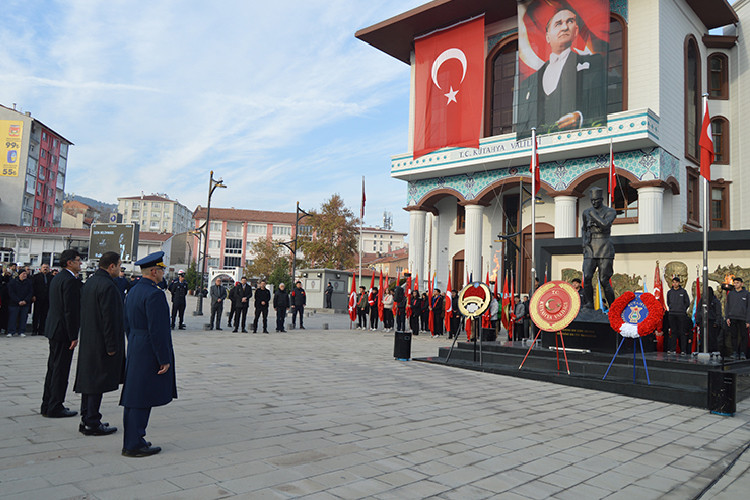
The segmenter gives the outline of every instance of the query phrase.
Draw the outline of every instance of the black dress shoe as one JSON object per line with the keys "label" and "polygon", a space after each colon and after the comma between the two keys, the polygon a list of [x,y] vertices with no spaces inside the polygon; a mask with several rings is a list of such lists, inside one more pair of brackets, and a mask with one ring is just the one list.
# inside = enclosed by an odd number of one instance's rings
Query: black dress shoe
{"label": "black dress shoe", "polygon": [[157,446],[152,446],[148,445],[141,448],[130,450],[122,448],[122,455],[129,457],[144,457],[154,455],[160,452],[161,448]]}
{"label": "black dress shoe", "polygon": [[248,331],[244,329],[240,331],[243,333],[248,333]]}
{"label": "black dress shoe", "polygon": [[84,426],[84,429],[81,431],[84,435],[95,436],[107,435],[115,433],[117,431],[117,427],[113,427],[107,426],[102,423],[95,427]]}
{"label": "black dress shoe", "polygon": [[64,418],[76,416],[78,412],[71,410],[67,409],[63,409],[63,410],[53,413],[49,413],[45,415],[48,418]]}
{"label": "black dress shoe", "polygon": [[217,332],[218,331],[222,331],[222,328],[218,327],[216,327]]}
{"label": "black dress shoe", "polygon": [[179,328],[181,330],[185,330],[186,328],[187,327],[183,324],[184,325],[180,325]]}
{"label": "black dress shoe", "polygon": [[[86,426],[85,424],[81,422],[79,425],[79,432],[84,433],[85,428],[86,430]],[[102,425],[108,428],[109,424],[108,422],[102,422],[101,425]]]}
{"label": "black dress shoe", "polygon": [[234,333],[237,333],[238,331],[239,330],[235,329],[231,331]]}
{"label": "black dress shoe", "polygon": [[304,326],[300,326],[300,329],[303,330],[306,328]]}

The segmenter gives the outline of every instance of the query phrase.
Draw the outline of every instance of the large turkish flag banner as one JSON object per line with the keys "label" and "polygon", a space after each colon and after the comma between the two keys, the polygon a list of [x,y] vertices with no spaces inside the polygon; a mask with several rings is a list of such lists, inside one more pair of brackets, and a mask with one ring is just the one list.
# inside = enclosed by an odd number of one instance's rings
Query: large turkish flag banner
{"label": "large turkish flag banner", "polygon": [[478,148],[482,124],[482,112],[484,96],[484,61],[485,57],[484,16],[473,19],[415,40],[415,81],[415,122],[413,155],[414,159],[444,147],[469,147]]}

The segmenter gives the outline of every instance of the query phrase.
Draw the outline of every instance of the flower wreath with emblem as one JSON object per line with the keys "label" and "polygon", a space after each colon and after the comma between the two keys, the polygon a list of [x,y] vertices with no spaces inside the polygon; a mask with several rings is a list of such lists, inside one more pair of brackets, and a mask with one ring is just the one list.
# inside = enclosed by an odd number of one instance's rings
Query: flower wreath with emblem
{"label": "flower wreath with emblem", "polygon": [[611,327],[623,337],[632,338],[636,338],[646,336],[660,329],[663,315],[663,307],[653,294],[649,293],[641,293],[640,298],[649,314],[641,322],[636,324],[627,322],[622,319],[622,314],[629,303],[633,301],[636,297],[634,292],[628,291],[623,294],[614,301],[609,310],[608,316]]}

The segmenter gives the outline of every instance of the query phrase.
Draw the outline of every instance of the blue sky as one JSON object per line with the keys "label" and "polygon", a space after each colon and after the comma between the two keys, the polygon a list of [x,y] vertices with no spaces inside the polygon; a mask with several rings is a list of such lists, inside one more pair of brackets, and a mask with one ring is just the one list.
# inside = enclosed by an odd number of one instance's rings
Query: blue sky
{"label": "blue sky", "polygon": [[206,202],[209,171],[213,170],[230,188],[215,192],[213,206],[292,211],[298,199],[303,208],[316,208],[333,193],[340,193],[353,211],[358,212],[361,176],[367,176],[367,225],[380,225],[384,209],[393,212],[395,230],[408,231],[408,216],[405,211],[406,183],[389,178],[390,156],[407,151],[409,67],[354,38],[355,31],[425,3],[426,0],[292,0],[265,3],[256,0],[176,1],[103,1],[87,0],[45,1],[5,0],[0,28],[0,104],[10,107],[15,103],[74,143],[69,155],[66,191],[112,203],[119,197],[163,191],[192,209]]}

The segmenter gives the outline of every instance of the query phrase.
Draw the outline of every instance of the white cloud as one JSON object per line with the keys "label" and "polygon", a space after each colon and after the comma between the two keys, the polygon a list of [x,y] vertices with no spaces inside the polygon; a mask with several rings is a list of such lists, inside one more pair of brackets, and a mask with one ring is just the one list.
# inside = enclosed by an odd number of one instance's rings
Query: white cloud
{"label": "white cloud", "polygon": [[[389,155],[402,152],[406,145],[409,68],[353,37],[355,31],[423,3],[419,1],[322,0],[271,2],[217,0],[212,2],[158,0],[149,2],[76,0],[63,2],[11,2],[12,12],[0,30],[0,104],[17,103],[77,145],[71,148],[66,190],[112,202],[118,196],[163,190],[192,207],[205,202],[209,169],[224,177],[230,187],[217,196],[217,205],[259,209],[290,210],[302,196],[308,206],[315,206],[337,191],[356,208],[359,203],[359,179],[364,173],[368,179],[368,203],[381,203],[397,214],[405,198],[406,184],[389,178]],[[377,185],[387,186],[388,195],[375,194]]]}

